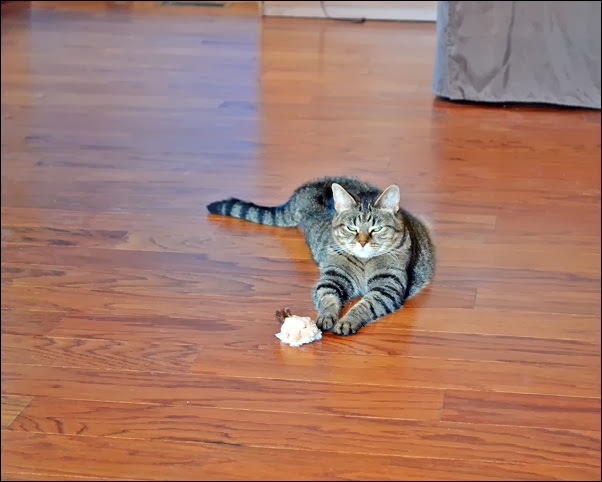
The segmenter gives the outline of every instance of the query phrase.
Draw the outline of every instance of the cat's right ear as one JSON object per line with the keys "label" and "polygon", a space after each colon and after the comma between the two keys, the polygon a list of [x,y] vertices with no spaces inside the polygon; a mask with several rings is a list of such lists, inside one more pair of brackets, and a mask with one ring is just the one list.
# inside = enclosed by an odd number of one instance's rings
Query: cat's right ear
{"label": "cat's right ear", "polygon": [[354,199],[343,187],[336,183],[332,183],[332,187],[335,209],[339,214],[347,210],[352,209],[356,207],[356,203]]}

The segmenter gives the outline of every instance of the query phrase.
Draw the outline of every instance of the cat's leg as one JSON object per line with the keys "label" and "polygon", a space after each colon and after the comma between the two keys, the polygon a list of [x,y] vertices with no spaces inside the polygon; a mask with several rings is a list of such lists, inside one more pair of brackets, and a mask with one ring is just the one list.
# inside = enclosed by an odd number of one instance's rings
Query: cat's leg
{"label": "cat's leg", "polygon": [[404,305],[406,294],[407,279],[404,270],[392,270],[387,273],[377,273],[368,278],[367,283],[368,292],[346,313],[344,317],[337,321],[332,328],[333,333],[340,335],[350,335],[356,333],[360,328],[377,319],[398,310]]}
{"label": "cat's leg", "polygon": [[324,331],[331,330],[335,324],[339,319],[340,312],[345,303],[354,295],[356,291],[353,280],[346,271],[335,265],[327,265],[321,272],[320,278],[314,287],[313,295],[313,299],[318,315],[316,322],[318,328]]}

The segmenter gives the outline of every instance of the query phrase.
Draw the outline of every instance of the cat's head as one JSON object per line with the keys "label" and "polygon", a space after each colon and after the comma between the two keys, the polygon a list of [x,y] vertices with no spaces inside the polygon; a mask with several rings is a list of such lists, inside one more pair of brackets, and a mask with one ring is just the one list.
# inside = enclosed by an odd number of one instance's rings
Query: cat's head
{"label": "cat's head", "polygon": [[368,259],[390,251],[397,247],[404,231],[403,223],[397,214],[400,206],[400,191],[398,186],[392,185],[387,188],[368,206],[360,204],[339,184],[333,182],[332,187],[334,203],[336,213],[333,219],[333,237],[338,246],[346,252],[362,259]]}

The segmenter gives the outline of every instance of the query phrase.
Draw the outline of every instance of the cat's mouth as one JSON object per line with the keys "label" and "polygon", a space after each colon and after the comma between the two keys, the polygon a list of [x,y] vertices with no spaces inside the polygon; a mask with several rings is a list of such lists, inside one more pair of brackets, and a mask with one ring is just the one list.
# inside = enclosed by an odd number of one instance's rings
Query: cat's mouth
{"label": "cat's mouth", "polygon": [[368,242],[363,245],[357,241],[348,241],[345,243],[337,243],[339,247],[335,249],[341,250],[357,258],[362,259],[369,259],[374,257],[378,255],[382,250],[380,246],[371,242]]}
{"label": "cat's mouth", "polygon": [[358,258],[367,259],[376,255],[376,251],[372,245],[368,243],[363,246],[358,242],[352,244],[349,248],[352,254]]}

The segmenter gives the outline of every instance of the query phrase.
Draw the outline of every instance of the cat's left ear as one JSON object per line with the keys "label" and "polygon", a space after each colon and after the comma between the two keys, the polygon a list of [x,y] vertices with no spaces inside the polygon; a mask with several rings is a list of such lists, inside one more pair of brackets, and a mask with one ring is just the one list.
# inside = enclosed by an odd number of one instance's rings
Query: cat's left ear
{"label": "cat's left ear", "polygon": [[400,191],[398,185],[392,185],[387,187],[376,200],[373,205],[376,208],[390,210],[394,213],[399,212],[400,204]]}

